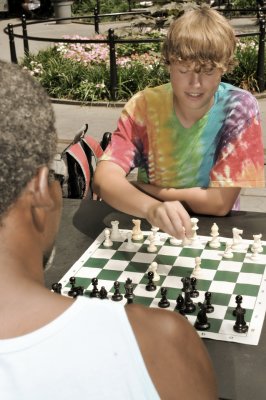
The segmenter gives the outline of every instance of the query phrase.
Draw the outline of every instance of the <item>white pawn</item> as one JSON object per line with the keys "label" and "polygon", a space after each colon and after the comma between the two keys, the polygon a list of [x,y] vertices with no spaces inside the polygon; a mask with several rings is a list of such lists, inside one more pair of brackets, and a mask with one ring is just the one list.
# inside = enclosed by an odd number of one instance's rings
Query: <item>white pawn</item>
{"label": "white pawn", "polygon": [[201,266],[201,259],[200,257],[196,257],[195,260],[195,266],[193,270],[192,275],[195,277],[199,277],[202,271]]}
{"label": "white pawn", "polygon": [[153,253],[151,252],[156,252],[157,250],[157,248],[155,244],[155,237],[153,233],[151,234],[150,234],[148,238],[149,240],[149,244],[147,248],[147,251]]}
{"label": "white pawn", "polygon": [[153,281],[155,281],[155,282],[160,280],[160,276],[157,271],[158,267],[158,263],[154,261],[154,262],[151,263],[149,267],[147,272],[152,271],[154,275]]}
{"label": "white pawn", "polygon": [[110,239],[110,235],[111,233],[109,229],[107,227],[104,231],[105,241],[104,239],[103,246],[107,247],[111,247],[113,244],[112,240]]}
{"label": "white pawn", "polygon": [[211,232],[210,234],[212,237],[211,241],[209,242],[209,246],[212,248],[218,248],[220,247],[219,230],[218,225],[215,223],[214,223],[211,228]]}
{"label": "white pawn", "polygon": [[122,236],[119,229],[119,221],[115,220],[113,221],[111,221],[112,228],[110,238],[114,241],[118,241],[123,240]]}
{"label": "white pawn", "polygon": [[191,244],[193,245],[197,245],[195,244],[199,243],[199,239],[197,235],[197,230],[199,229],[197,223],[199,222],[198,218],[191,218],[191,220],[192,228],[191,228],[193,233],[191,238],[190,238],[191,240]]}
{"label": "white pawn", "polygon": [[251,258],[252,260],[256,260],[258,257],[259,251],[259,247],[260,247],[259,243],[255,243],[255,241],[252,246],[252,253]]}
{"label": "white pawn", "polygon": [[171,245],[176,246],[177,246],[181,243],[179,239],[178,241],[178,239],[174,237],[170,237],[170,239],[169,240]]}
{"label": "white pawn", "polygon": [[223,254],[224,259],[225,258],[229,258],[227,259],[233,258],[232,245],[230,242],[226,242],[226,245],[225,250]]}
{"label": "white pawn", "polygon": [[132,234],[133,233],[129,232],[127,234],[127,241],[125,247],[127,250],[134,251],[136,250],[136,246],[135,245],[132,241]]}
{"label": "white pawn", "polygon": [[158,234],[159,228],[154,226],[151,227],[151,232],[152,232],[155,238],[155,243],[159,244],[160,242],[160,238]]}
{"label": "white pawn", "polygon": [[257,234],[259,235],[253,235],[254,242],[251,247],[251,251],[254,252],[254,248],[258,248],[256,249],[258,253],[260,253],[264,250],[263,249],[261,242],[262,234]]}

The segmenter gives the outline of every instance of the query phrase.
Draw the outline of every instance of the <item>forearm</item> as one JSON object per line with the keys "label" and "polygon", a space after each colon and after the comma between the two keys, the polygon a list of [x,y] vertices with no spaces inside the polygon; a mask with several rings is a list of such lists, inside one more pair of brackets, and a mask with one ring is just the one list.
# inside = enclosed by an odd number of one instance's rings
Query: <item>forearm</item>
{"label": "forearm", "polygon": [[227,214],[232,208],[240,192],[240,188],[209,188],[205,189],[199,188],[187,188],[183,189],[167,188],[161,188],[153,185],[140,183],[137,182],[136,185],[139,189],[162,201],[173,201],[177,200],[183,203],[188,208],[195,213],[222,216]]}

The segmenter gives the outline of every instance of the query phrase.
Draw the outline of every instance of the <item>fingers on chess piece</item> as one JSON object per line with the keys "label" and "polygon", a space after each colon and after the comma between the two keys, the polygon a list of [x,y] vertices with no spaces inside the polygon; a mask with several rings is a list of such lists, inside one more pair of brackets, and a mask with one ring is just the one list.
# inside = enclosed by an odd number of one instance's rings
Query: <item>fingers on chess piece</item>
{"label": "fingers on chess piece", "polygon": [[120,283],[117,281],[115,281],[114,284],[114,293],[111,298],[112,298],[113,301],[121,301],[123,299],[123,295],[120,292]]}
{"label": "fingers on chess piece", "polygon": [[151,271],[149,271],[147,275],[148,275],[148,284],[146,286],[146,290],[149,291],[155,291],[157,287],[156,286],[154,283],[153,278],[154,280],[154,273]]}
{"label": "fingers on chess piece", "polygon": [[208,321],[207,313],[206,308],[206,304],[199,302],[198,305],[200,308],[200,310],[197,315],[197,318],[194,325],[197,330],[204,331],[209,329],[210,328],[210,324]]}
{"label": "fingers on chess piece", "polygon": [[158,306],[161,308],[168,308],[170,305],[170,303],[168,299],[167,298],[167,288],[163,287],[161,289],[161,298],[159,302],[158,301]]}

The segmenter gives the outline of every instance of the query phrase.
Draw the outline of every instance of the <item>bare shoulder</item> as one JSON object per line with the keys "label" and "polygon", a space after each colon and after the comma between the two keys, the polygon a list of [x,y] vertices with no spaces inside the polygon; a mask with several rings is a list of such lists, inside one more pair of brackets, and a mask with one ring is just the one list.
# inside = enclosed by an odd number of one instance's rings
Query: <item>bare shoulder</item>
{"label": "bare shoulder", "polygon": [[148,371],[162,399],[176,399],[177,391],[183,400],[188,399],[210,400],[217,399],[216,384],[213,369],[208,354],[204,345],[195,330],[184,317],[174,312],[152,308],[147,308],[135,304],[126,307],[127,316],[135,334],[138,343]]}

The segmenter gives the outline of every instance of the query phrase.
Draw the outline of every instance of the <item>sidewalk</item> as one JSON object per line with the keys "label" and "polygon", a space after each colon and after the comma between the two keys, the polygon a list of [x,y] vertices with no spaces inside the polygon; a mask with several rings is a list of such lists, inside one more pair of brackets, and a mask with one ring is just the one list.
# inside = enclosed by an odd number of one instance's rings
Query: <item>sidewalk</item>
{"label": "sidewalk", "polygon": [[[88,133],[99,140],[102,136],[104,132],[114,130],[121,111],[121,106],[114,107],[112,106],[96,106],[65,104],[61,104],[57,102],[53,104],[56,117],[56,126],[59,138],[59,142],[60,148],[64,148],[74,136],[77,131],[87,122],[89,126]],[[48,22],[39,24],[28,26],[28,35],[52,38],[59,38],[65,35],[72,35],[89,36],[94,33],[94,27],[91,25],[85,25],[77,23],[63,24],[57,24],[53,22]],[[266,188],[262,189],[243,189],[241,193],[241,210],[266,212]],[[20,23],[20,19],[5,19],[0,21],[0,59],[10,62],[10,53],[8,36],[2,32],[9,22],[13,24]],[[264,148],[266,148],[266,93],[265,98],[262,96],[258,96],[258,101],[261,113],[264,144]],[[53,44],[44,42],[29,41],[30,52],[34,52]],[[18,59],[23,57],[23,43],[21,39],[15,39]],[[237,29],[241,30],[246,23],[242,19],[238,24]],[[251,29],[256,29],[255,22],[249,20]],[[104,25],[100,24],[101,33],[104,33]],[[113,26],[109,25],[106,27],[105,32],[108,28],[117,26],[114,22]],[[17,27],[14,31],[20,33]]]}

